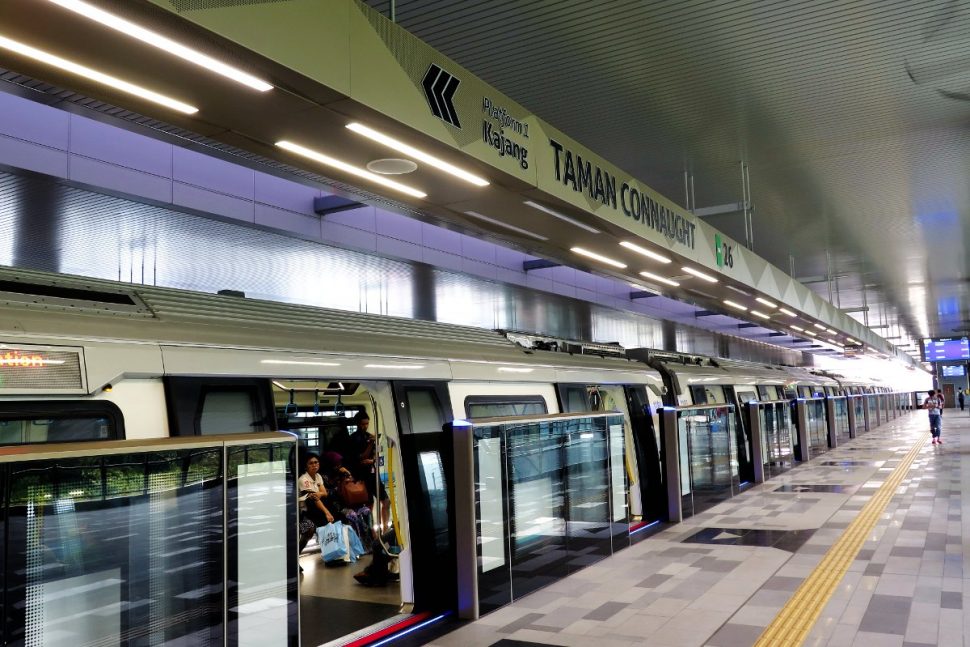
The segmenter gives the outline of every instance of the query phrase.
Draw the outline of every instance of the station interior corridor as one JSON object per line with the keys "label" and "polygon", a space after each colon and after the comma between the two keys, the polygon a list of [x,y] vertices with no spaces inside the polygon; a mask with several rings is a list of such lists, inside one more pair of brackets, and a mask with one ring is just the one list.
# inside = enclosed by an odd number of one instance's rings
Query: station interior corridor
{"label": "station interior corridor", "polygon": [[705,512],[639,541],[636,545],[429,643],[443,647],[562,645],[613,647],[631,645],[736,647],[803,644],[814,646],[915,647],[970,644],[970,619],[963,602],[970,594],[970,574],[963,569],[969,545],[970,461],[970,413],[950,408],[943,417],[943,445],[931,445],[926,412],[916,411],[904,415]]}

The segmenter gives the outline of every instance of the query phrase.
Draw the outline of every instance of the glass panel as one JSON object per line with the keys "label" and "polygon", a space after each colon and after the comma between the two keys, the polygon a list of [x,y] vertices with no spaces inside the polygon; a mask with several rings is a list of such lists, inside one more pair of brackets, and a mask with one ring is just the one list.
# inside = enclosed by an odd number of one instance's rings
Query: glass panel
{"label": "glass panel", "polygon": [[622,415],[610,415],[476,426],[474,430],[476,493],[479,547],[479,600],[483,611],[490,610],[555,581],[575,570],[609,555],[613,551],[614,536],[629,533],[624,427]]}
{"label": "glass panel", "polygon": [[[740,488],[734,422],[734,406],[721,407],[696,407],[678,411],[678,425],[682,439],[686,434],[691,498],[684,502],[684,517],[693,515],[731,497]],[[680,447],[682,464],[685,444]]]}
{"label": "glass panel", "polygon": [[253,431],[253,404],[251,392],[246,391],[228,390],[226,391],[211,391],[206,393],[199,423],[200,434],[205,435],[232,434]]}
{"label": "glass panel", "polygon": [[443,423],[441,408],[434,390],[429,388],[407,388],[405,392],[408,404],[408,411],[412,433],[419,433],[440,432]]}
{"label": "glass panel", "polygon": [[[222,448],[96,458],[73,458],[25,463],[8,468],[10,490],[7,598],[16,602],[7,605],[7,639],[25,644],[138,644],[189,643],[201,645],[222,645]],[[188,465],[203,465],[191,480],[186,478]],[[216,523],[216,533],[207,524]]]}
{"label": "glass panel", "polygon": [[436,452],[421,452],[419,456],[420,476],[424,490],[427,494],[430,505],[432,523],[435,530],[435,541],[436,547],[439,552],[447,551],[450,546],[449,535],[449,518],[448,514],[446,480],[440,453]]}
{"label": "glass panel", "polygon": [[468,417],[472,419],[480,418],[522,416],[535,416],[547,414],[547,409],[544,401],[540,396],[539,399],[491,401],[475,401],[470,398],[466,399],[466,408]]}
{"label": "glass panel", "polygon": [[10,419],[0,421],[0,444],[4,445],[28,443],[32,444],[52,442],[69,442],[112,439],[116,437],[111,421],[105,417],[94,416],[82,417],[65,417],[22,419]]}

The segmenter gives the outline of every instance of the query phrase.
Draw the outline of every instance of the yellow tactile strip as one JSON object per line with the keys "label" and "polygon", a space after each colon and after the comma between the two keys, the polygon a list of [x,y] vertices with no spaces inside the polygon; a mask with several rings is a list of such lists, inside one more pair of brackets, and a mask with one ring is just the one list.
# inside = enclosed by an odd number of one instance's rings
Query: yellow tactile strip
{"label": "yellow tactile strip", "polygon": [[865,542],[869,533],[875,525],[926,442],[925,435],[912,448],[833,546],[829,550],[818,565],[797,590],[756,642],[755,647],[797,646],[802,644],[824,608]]}

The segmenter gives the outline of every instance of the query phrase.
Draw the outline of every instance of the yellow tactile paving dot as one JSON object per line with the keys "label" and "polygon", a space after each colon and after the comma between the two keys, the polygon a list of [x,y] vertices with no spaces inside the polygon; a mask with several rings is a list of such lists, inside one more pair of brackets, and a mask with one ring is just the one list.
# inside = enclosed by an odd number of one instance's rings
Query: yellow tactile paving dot
{"label": "yellow tactile paving dot", "polygon": [[923,436],[911,449],[836,542],[824,556],[819,564],[801,585],[756,642],[755,647],[797,646],[803,643],[822,611],[851,565],[866,539],[908,472],[913,462],[927,441]]}

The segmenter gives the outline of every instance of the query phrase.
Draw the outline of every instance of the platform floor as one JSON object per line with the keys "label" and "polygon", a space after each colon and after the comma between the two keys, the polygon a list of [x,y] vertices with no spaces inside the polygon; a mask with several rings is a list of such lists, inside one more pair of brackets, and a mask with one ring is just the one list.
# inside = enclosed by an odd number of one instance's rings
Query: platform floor
{"label": "platform floor", "polygon": [[[970,569],[964,570],[970,544],[970,413],[957,410],[944,412],[942,446],[930,445],[926,412],[910,412],[681,524],[671,526],[616,555],[429,643],[443,647],[566,645],[605,647],[632,645],[738,647],[752,646],[807,579],[807,586],[829,577],[835,590],[815,619],[800,620],[808,636],[803,645],[841,647],[908,647],[970,645],[970,583]],[[844,544],[869,513],[874,525],[858,537],[858,552],[849,554],[835,576],[825,571],[830,547]],[[879,516],[866,512],[870,500],[888,502]],[[919,444],[918,452],[907,470],[907,455]],[[797,644],[786,637],[767,644]],[[798,608],[811,606],[798,596]],[[897,488],[890,480],[902,477]]]}

